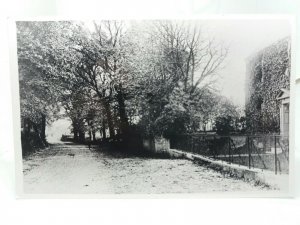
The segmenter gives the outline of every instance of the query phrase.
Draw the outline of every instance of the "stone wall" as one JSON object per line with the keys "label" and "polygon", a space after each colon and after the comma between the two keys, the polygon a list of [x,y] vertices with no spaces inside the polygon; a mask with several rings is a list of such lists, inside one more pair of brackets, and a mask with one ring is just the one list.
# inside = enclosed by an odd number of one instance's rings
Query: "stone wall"
{"label": "stone wall", "polygon": [[143,145],[144,149],[152,152],[159,153],[166,153],[168,152],[170,148],[170,144],[169,140],[161,137],[156,137],[154,138],[144,138],[143,141]]}
{"label": "stone wall", "polygon": [[282,87],[289,90],[290,82],[290,38],[287,37],[260,51],[248,59],[247,64],[246,93],[246,107],[247,127],[249,132],[254,133],[279,133],[280,125],[279,105],[276,98]]}

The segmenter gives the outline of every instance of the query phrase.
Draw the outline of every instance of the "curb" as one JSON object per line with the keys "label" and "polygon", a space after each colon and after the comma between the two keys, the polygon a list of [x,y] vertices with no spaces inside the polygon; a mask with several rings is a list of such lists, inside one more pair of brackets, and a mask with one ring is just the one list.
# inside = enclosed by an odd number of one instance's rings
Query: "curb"
{"label": "curb", "polygon": [[[183,158],[191,160],[206,166],[220,172],[224,174],[229,174],[230,176],[245,180],[246,181],[253,181],[257,184],[264,185],[269,187],[273,189],[280,190],[289,189],[281,183],[288,183],[288,179],[288,174],[276,175],[269,171],[265,171],[260,169],[252,168],[250,169],[246,166],[231,163],[219,160],[215,160],[198,154],[184,152],[176,149],[169,149],[168,152],[171,157],[179,158]],[[287,180],[286,182],[278,182],[282,180]],[[283,178],[278,180],[278,177]]]}

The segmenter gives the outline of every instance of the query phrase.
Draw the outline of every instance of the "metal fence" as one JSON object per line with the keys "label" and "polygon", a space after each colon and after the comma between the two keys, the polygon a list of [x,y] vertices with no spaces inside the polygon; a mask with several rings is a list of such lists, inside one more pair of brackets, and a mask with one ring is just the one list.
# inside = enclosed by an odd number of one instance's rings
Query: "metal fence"
{"label": "metal fence", "polygon": [[247,166],[250,168],[258,168],[264,170],[270,170],[275,172],[275,174],[280,173],[289,173],[289,138],[285,136],[275,135],[215,135],[189,134],[187,135],[177,135],[170,138],[170,146],[172,149],[176,149],[194,153],[235,164]]}

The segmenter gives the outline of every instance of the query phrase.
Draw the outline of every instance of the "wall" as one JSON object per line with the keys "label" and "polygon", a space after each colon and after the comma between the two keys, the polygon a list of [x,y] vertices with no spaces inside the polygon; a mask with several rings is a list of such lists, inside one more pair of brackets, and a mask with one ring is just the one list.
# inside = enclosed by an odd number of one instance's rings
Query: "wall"
{"label": "wall", "polygon": [[279,133],[280,129],[280,117],[279,104],[276,98],[281,88],[290,89],[290,69],[291,63],[290,42],[290,38],[288,37],[269,46],[252,56],[247,61],[246,98],[246,107],[247,127],[249,132],[256,133]]}
{"label": "wall", "polygon": [[157,137],[153,138],[144,138],[143,141],[143,146],[145,150],[157,153],[167,153],[169,151],[170,147],[170,145],[169,140],[161,137]]}

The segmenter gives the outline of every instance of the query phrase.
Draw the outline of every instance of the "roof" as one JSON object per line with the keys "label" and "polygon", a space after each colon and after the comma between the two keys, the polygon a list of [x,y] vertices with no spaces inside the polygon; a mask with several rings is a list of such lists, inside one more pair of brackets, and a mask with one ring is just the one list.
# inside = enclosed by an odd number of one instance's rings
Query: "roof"
{"label": "roof", "polygon": [[279,93],[276,97],[277,100],[280,100],[285,99],[290,97],[290,91],[286,89],[282,88]]}

